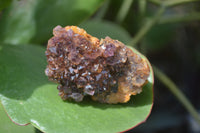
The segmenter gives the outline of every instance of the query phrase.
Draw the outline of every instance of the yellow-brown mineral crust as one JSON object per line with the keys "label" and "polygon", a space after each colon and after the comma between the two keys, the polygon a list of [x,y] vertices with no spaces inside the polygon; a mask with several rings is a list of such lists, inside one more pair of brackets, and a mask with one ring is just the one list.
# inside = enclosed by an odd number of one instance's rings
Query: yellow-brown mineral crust
{"label": "yellow-brown mineral crust", "polygon": [[142,91],[142,87],[147,81],[150,71],[149,67],[146,61],[137,54],[120,42],[112,39],[108,37],[100,40],[86,33],[86,31],[82,29],[75,26],[67,26],[63,29],[60,25],[54,28],[53,33],[54,35],[48,42],[46,53],[48,65],[45,71],[46,75],[50,78],[48,79],[59,84],[57,88],[59,90],[59,94],[63,100],[72,99],[78,102],[83,100],[84,96],[88,95],[92,97],[93,100],[98,101],[102,103],[124,103],[129,101],[131,95],[136,95]]}

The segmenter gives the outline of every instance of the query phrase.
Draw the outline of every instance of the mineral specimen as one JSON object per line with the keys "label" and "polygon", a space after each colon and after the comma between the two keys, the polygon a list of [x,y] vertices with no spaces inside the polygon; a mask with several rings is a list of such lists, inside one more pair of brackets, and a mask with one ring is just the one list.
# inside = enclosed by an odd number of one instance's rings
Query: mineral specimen
{"label": "mineral specimen", "polygon": [[147,81],[150,71],[148,63],[137,54],[127,47],[122,43],[117,40],[114,40],[108,37],[100,40],[86,33],[86,31],[82,29],[75,26],[67,26],[63,29],[60,25],[54,28],[53,33],[54,35],[48,42],[46,53],[47,60],[48,64],[45,72],[49,79],[59,84],[57,88],[59,90],[59,94],[63,100],[73,99],[78,102],[82,101],[85,95],[91,96],[93,100],[98,101],[102,103],[124,103],[129,101],[131,95],[136,95],[142,91],[142,87]]}

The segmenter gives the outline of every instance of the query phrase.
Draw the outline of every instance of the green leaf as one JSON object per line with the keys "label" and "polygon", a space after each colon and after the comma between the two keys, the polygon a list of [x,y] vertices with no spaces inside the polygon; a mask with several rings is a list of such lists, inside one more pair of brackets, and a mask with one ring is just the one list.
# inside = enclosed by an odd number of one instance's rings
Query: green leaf
{"label": "green leaf", "polygon": [[32,45],[20,46],[2,45],[0,52],[0,85],[1,83],[0,92],[0,99],[11,119],[17,123],[22,124],[30,123],[41,130],[48,133],[55,132],[119,132],[130,128],[145,120],[149,113],[152,107],[152,86],[153,82],[152,69],[151,70],[151,75],[149,78],[149,82],[143,89],[142,93],[133,97],[130,103],[113,105],[106,104],[102,104],[86,99],[80,103],[66,102],[62,101],[58,95],[58,92],[56,88],[56,84],[50,84],[50,83],[44,73],[45,63],[44,49]]}
{"label": "green leaf", "polygon": [[172,41],[173,38],[175,34],[174,30],[176,27],[176,25],[172,24],[159,24],[161,25],[157,25],[152,28],[147,34],[144,39],[144,45],[146,49],[147,47],[147,50],[156,51],[157,51],[166,47],[169,42]]}
{"label": "green leaf", "polygon": [[46,1],[40,0],[39,4],[38,4],[36,13],[35,14],[35,18],[37,26],[36,29],[37,30],[36,33],[37,33],[33,39],[31,40],[34,42],[40,43],[41,42],[46,42],[47,39],[51,36],[51,32],[54,27],[58,25],[64,26],[69,25],[76,25],[83,21],[85,19],[92,15],[97,9],[102,3],[103,5],[104,0],[49,0],[48,3],[48,5]]}
{"label": "green leaf", "polygon": [[93,14],[97,9],[105,0],[49,0],[48,2],[43,0],[29,0],[23,1],[13,0],[11,6],[7,9],[5,13],[3,13],[2,19],[0,23],[0,30],[1,28],[0,37],[0,41],[4,43],[19,44],[25,44],[29,42],[35,43],[36,42],[41,44],[45,42],[51,35],[52,28],[58,25],[63,25],[61,26],[70,25],[76,25]]}
{"label": "green leaf", "polygon": [[13,0],[13,2],[11,4],[3,14],[1,18],[0,25],[1,32],[0,33],[0,41],[3,43],[20,44],[24,44],[28,42],[30,42],[29,41],[35,33],[35,29],[34,12],[36,5],[37,1],[35,0],[29,0],[23,1]]}
{"label": "green leaf", "polygon": [[10,4],[12,0],[0,0],[0,11],[2,11],[2,9],[7,8],[5,7],[9,6],[9,4]]}
{"label": "green leaf", "polygon": [[87,31],[87,33],[91,34],[91,35],[96,37],[100,39],[101,38],[105,38],[107,36],[112,37],[110,38],[118,40],[120,41],[124,43],[124,44],[128,43],[131,39],[131,37],[127,31],[121,27],[114,23],[107,21],[90,20],[85,22],[84,22],[79,25],[79,26]]}
{"label": "green leaf", "polygon": [[3,133],[34,133],[34,127],[30,125],[26,126],[20,126],[13,123],[9,118],[5,112],[1,104],[0,105],[0,119],[1,117],[0,122],[0,132]]}
{"label": "green leaf", "polygon": [[[56,87],[58,85],[50,83],[44,73],[46,65],[45,50],[39,46],[25,45],[16,46],[8,45],[2,45],[0,48],[0,85],[0,99],[10,117],[17,123],[23,124],[30,123],[41,130],[48,133],[61,132],[75,133],[82,132],[86,132],[91,133],[95,132],[100,133],[104,132],[106,133],[123,131],[133,127],[146,120],[151,110],[153,102],[153,73],[151,67],[151,73],[148,79],[149,83],[144,86],[142,93],[132,97],[129,103],[112,105],[108,104],[103,104],[93,101],[89,98],[85,98],[83,102],[79,103],[62,101],[58,94]],[[124,34],[123,30],[116,30],[122,34]],[[145,57],[140,54],[145,60]],[[134,49],[135,52],[138,52]]]}

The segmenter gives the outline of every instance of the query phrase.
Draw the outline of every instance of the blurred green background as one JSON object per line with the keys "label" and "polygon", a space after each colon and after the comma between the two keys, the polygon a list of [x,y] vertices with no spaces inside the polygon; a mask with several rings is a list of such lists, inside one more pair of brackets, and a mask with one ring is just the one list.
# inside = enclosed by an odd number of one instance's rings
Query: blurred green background
{"label": "blurred green background", "polygon": [[[199,79],[200,71],[200,1],[196,0],[187,1],[181,0],[47,0],[0,0],[0,49],[2,44],[25,45],[31,44],[36,45],[40,45],[45,48],[47,44],[47,40],[52,36],[52,29],[58,25],[64,26],[69,25],[77,25],[84,29],[90,34],[99,38],[104,38],[107,36],[117,39],[128,45],[132,45],[147,57],[149,61],[163,71],[179,88],[186,96],[195,108],[200,112],[200,92]],[[127,132],[127,133],[136,132],[141,133],[145,132],[152,133],[174,133],[178,132],[187,133],[196,133],[200,132],[200,127],[173,94],[155,77],[154,94],[154,106],[151,114],[147,122]],[[8,133],[19,132],[23,133],[32,132],[41,132],[30,125],[24,127],[18,126],[12,123],[6,115],[1,105],[0,108],[0,133]],[[159,13],[161,6],[166,6],[160,14]]]}

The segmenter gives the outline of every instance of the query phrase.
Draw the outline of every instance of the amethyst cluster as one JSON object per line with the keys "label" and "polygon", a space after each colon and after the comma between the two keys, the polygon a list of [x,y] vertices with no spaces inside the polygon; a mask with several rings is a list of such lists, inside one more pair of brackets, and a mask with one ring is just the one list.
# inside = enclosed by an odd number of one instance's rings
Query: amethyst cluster
{"label": "amethyst cluster", "polygon": [[54,35],[48,42],[46,53],[47,60],[48,64],[45,73],[51,81],[55,82],[59,84],[57,88],[59,90],[59,94],[63,100],[68,100],[72,99],[78,102],[82,101],[85,95],[91,96],[93,100],[98,101],[102,103],[124,103],[129,101],[131,95],[136,95],[142,91],[142,87],[147,81],[149,74],[149,68],[148,63],[130,49],[120,42],[112,39],[108,37],[100,40],[86,33],[86,31],[75,26],[67,26],[63,28],[60,26],[54,27],[53,33]]}

